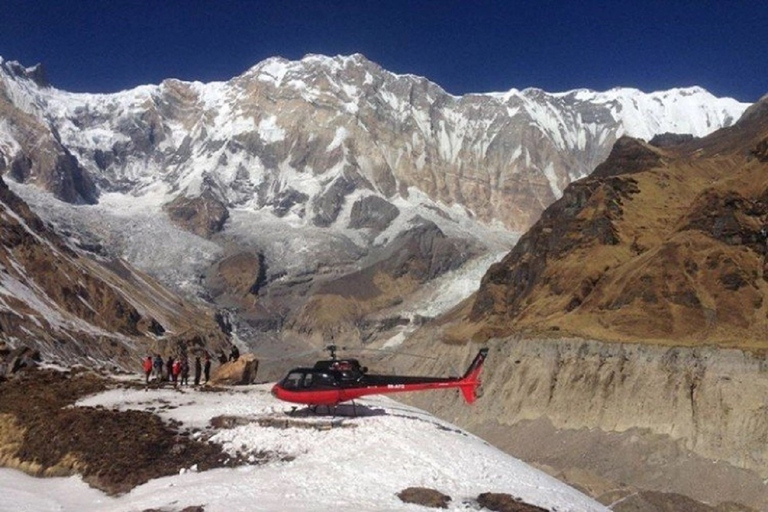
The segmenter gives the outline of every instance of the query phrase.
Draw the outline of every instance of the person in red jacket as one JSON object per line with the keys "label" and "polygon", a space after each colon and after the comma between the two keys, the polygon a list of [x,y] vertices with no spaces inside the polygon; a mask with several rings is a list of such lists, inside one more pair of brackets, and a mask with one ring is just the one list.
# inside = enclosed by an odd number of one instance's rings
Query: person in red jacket
{"label": "person in red jacket", "polygon": [[178,383],[179,376],[181,372],[181,363],[179,359],[176,359],[172,364],[172,379],[174,388],[176,388]]}
{"label": "person in red jacket", "polygon": [[145,374],[145,383],[148,384],[150,379],[151,374],[153,369],[153,361],[151,356],[147,356],[143,362],[143,370]]}

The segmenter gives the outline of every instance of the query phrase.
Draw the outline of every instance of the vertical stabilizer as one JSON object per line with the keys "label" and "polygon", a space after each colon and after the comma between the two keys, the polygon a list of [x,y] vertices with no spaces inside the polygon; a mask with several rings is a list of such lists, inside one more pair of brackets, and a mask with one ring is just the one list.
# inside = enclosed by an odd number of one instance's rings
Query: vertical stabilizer
{"label": "vertical stabilizer", "polygon": [[462,393],[467,403],[471,404],[475,402],[477,398],[477,389],[480,384],[479,376],[488,353],[488,348],[482,348],[477,355],[462,378],[461,380],[460,387]]}

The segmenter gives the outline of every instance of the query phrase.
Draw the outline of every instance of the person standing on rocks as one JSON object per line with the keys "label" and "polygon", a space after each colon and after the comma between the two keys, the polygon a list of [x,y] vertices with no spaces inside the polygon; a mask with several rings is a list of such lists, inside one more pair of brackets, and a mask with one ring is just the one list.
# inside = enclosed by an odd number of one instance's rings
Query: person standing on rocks
{"label": "person standing on rocks", "polygon": [[194,386],[199,386],[201,377],[202,366],[200,356],[196,354],[195,358],[194,369]]}
{"label": "person standing on rocks", "polygon": [[170,381],[173,381],[173,372],[174,358],[171,356],[169,356],[166,362],[167,379]]}

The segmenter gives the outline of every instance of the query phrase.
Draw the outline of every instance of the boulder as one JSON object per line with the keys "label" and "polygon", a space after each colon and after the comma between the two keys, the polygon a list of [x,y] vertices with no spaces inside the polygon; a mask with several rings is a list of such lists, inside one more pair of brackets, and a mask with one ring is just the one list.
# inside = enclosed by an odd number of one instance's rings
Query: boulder
{"label": "boulder", "polygon": [[256,378],[259,362],[254,354],[243,354],[237,360],[227,362],[218,367],[213,372],[209,384],[214,385],[246,385],[254,383]]}
{"label": "boulder", "polygon": [[479,495],[477,499],[478,504],[484,508],[496,512],[548,512],[546,509],[533,505],[527,503],[518,498],[505,493],[495,493],[487,492]]}
{"label": "boulder", "polygon": [[424,507],[435,508],[447,508],[448,504],[451,500],[451,497],[433,489],[421,487],[409,487],[396,494],[404,503],[411,503],[420,505]]}

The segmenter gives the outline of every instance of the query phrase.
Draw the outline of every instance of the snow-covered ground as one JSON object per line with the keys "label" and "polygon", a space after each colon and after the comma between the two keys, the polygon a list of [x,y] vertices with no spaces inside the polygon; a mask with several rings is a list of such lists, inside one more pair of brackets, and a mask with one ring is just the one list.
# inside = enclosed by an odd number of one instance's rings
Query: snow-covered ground
{"label": "snow-covered ground", "polygon": [[[605,507],[555,479],[494,448],[478,438],[420,410],[383,397],[375,397],[357,402],[357,416],[321,417],[295,417],[293,421],[329,427],[323,430],[313,428],[261,426],[268,419],[286,420],[291,406],[278,401],[269,394],[270,385],[253,385],[216,392],[116,389],[81,400],[78,405],[124,409],[155,410],[165,419],[182,421],[184,428],[201,430],[192,435],[209,435],[229,453],[254,454],[254,460],[271,453],[271,462],[199,472],[192,468],[179,468],[179,475],[153,480],[120,497],[110,497],[88,486],[79,477],[36,479],[11,469],[0,469],[0,510],[38,512],[68,511],[87,512],[105,511],[180,510],[189,506],[203,506],[206,512],[263,511],[418,511],[426,508],[402,502],[395,494],[409,487],[429,487],[452,497],[448,510],[481,510],[474,499],[483,492],[507,493],[529,503],[560,512],[607,511]],[[222,415],[245,418],[244,424],[230,429],[211,430],[210,419]]]}

